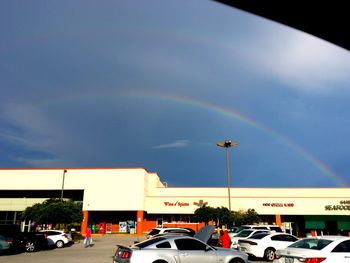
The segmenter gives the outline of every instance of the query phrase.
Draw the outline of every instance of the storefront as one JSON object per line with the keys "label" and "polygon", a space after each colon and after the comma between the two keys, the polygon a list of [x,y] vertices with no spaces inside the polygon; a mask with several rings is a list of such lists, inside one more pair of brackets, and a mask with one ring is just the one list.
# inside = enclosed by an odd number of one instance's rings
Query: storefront
{"label": "storefront", "polygon": [[[92,169],[64,168],[66,169],[0,169],[0,223],[18,222],[20,213],[27,207],[51,197],[61,197],[68,198],[81,203],[84,217],[81,227],[82,234],[89,224],[95,233],[134,233],[141,234],[149,231],[156,226],[186,226],[197,230],[202,226],[193,222],[193,214],[196,209],[204,205],[215,207],[228,206],[227,187],[168,187],[162,183],[159,176],[155,173],[150,173],[141,168],[118,169],[120,168]],[[280,225],[288,232],[301,236],[312,234],[331,234],[348,233],[350,229],[350,193],[349,188],[231,188],[231,206],[234,211],[253,209],[261,216],[263,222]]]}

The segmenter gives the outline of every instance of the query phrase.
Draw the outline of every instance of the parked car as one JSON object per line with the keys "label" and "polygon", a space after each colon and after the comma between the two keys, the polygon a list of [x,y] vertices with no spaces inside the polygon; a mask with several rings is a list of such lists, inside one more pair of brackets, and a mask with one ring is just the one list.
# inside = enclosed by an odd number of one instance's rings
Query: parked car
{"label": "parked car", "polygon": [[21,252],[23,251],[28,252],[33,252],[48,247],[48,241],[45,236],[46,235],[36,232],[21,232],[19,225],[13,224],[2,224],[0,227],[0,235],[4,236],[7,242],[11,244],[11,252]]}
{"label": "parked car", "polygon": [[276,225],[268,225],[262,224],[258,224],[256,225],[244,225],[240,226],[238,230],[235,232],[230,234],[231,237],[235,236],[241,231],[247,229],[252,229],[267,230],[273,232],[283,232],[283,231],[280,226]]}
{"label": "parked car", "polygon": [[284,249],[280,249],[276,251],[274,263],[290,263],[301,262],[310,263],[312,262],[317,263],[321,262],[326,263],[350,262],[350,237],[342,236],[322,236],[320,237],[312,237],[303,239],[296,242],[290,245]]}
{"label": "parked car", "polygon": [[168,227],[162,228],[164,227],[161,227],[157,228],[153,228],[149,233],[147,236],[147,238],[150,238],[156,235],[166,233],[184,233],[189,235],[194,236],[195,232],[195,231],[189,228],[180,228],[176,227],[172,228],[173,227],[166,228]]}
{"label": "parked car", "polygon": [[236,235],[232,237],[231,238],[231,243],[232,241],[231,248],[238,249],[239,247],[238,241],[241,239],[247,239],[251,237],[256,234],[263,233],[269,233],[269,230],[250,229],[249,229],[246,229],[242,230]]}
{"label": "parked car", "polygon": [[4,236],[0,235],[0,255],[5,253],[9,251],[11,248],[11,242],[8,241]]}
{"label": "parked car", "polygon": [[66,245],[70,244],[72,241],[71,235],[66,233],[62,230],[41,230],[40,233],[42,233],[46,235],[48,241],[48,245],[52,247],[61,248],[62,248]]}
{"label": "parked car", "polygon": [[207,242],[211,236],[215,228],[214,226],[205,226],[193,237],[182,235],[166,235],[159,237],[154,237],[128,247],[118,245],[113,256],[113,262],[116,263],[126,262],[131,263],[140,263],[163,262],[171,263],[184,262],[217,263],[220,258],[220,263],[248,263],[248,254],[232,249],[219,248],[208,245]]}
{"label": "parked car", "polygon": [[279,233],[283,232],[280,226],[276,225],[269,225],[260,224],[256,225],[246,225],[240,226],[246,229],[253,229],[268,230],[270,231],[281,232]]}
{"label": "parked car", "polygon": [[268,261],[273,261],[274,259],[276,249],[281,249],[287,247],[299,239],[291,234],[281,233],[261,233],[254,235],[248,239],[242,239],[238,241],[240,250],[246,253],[251,256],[258,258],[263,258]]}

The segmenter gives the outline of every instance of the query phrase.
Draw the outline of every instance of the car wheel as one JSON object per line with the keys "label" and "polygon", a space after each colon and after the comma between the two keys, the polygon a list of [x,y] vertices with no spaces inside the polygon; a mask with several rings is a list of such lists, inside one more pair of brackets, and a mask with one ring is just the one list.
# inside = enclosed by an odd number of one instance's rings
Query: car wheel
{"label": "car wheel", "polygon": [[264,256],[265,260],[269,261],[273,261],[275,256],[275,249],[271,248],[267,248],[265,251],[265,252]]}
{"label": "car wheel", "polygon": [[157,260],[152,263],[167,263],[167,261],[161,260]]}
{"label": "car wheel", "polygon": [[36,250],[36,246],[34,242],[30,241],[28,241],[27,243],[26,241],[25,247],[25,251],[28,252],[34,252]]}
{"label": "car wheel", "polygon": [[244,263],[244,261],[240,259],[234,259],[229,262],[230,263]]}
{"label": "car wheel", "polygon": [[56,243],[56,247],[58,248],[62,248],[64,246],[64,242],[62,240],[58,240]]}

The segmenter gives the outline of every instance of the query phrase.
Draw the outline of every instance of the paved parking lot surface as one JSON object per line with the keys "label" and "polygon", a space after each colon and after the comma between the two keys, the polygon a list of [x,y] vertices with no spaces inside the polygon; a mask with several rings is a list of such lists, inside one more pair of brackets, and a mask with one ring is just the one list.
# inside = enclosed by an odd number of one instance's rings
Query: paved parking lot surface
{"label": "paved parking lot surface", "polygon": [[[0,256],[0,262],[3,263],[74,263],[82,262],[87,263],[112,263],[112,256],[113,256],[116,244],[129,245],[133,244],[135,241],[142,241],[146,237],[128,236],[106,236],[102,237],[93,237],[93,246],[89,248],[84,248],[84,243],[77,243],[61,249],[52,249],[40,251],[32,253],[24,253],[13,255],[4,255]],[[264,261],[251,260],[252,263],[259,263]]]}

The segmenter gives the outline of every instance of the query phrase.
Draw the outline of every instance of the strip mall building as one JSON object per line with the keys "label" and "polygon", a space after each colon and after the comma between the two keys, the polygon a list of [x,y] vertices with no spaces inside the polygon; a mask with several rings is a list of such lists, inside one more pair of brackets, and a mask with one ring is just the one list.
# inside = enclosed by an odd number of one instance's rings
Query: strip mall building
{"label": "strip mall building", "polygon": [[[199,187],[167,187],[156,173],[150,173],[142,168],[118,169],[119,168],[95,169],[57,169],[0,169],[0,223],[20,223],[20,214],[27,207],[53,197],[59,198],[63,193],[63,198],[71,199],[82,203],[84,219],[81,225],[81,232],[84,233],[88,224],[97,225],[100,232],[109,233],[121,233],[125,232],[142,234],[157,226],[190,226],[195,229],[201,226],[193,222],[193,216],[195,209],[205,204],[212,207],[228,206],[228,190],[225,186],[221,188]],[[346,233],[350,231],[350,188],[231,188],[231,206],[233,211],[254,209],[266,223],[282,225],[286,231],[302,237],[313,232],[328,234]]]}

